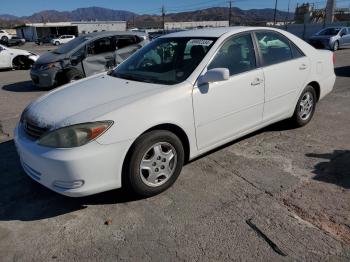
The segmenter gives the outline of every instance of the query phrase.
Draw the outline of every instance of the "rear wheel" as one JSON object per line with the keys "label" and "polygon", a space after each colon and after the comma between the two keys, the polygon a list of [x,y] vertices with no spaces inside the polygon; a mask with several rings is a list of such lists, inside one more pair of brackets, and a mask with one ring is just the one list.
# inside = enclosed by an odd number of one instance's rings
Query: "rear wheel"
{"label": "rear wheel", "polygon": [[310,122],[312,118],[315,111],[316,107],[317,98],[315,90],[312,86],[307,86],[303,91],[299,99],[295,109],[294,114],[291,120],[292,120],[294,124],[298,127],[300,127],[304,126]]}
{"label": "rear wheel", "polygon": [[127,161],[128,161],[126,171],[124,175],[128,186],[137,194],[143,196],[152,196],[161,193],[171,186],[176,180],[182,169],[184,161],[184,150],[180,139],[174,134],[168,131],[162,130],[156,130],[143,134],[134,144],[130,156]]}

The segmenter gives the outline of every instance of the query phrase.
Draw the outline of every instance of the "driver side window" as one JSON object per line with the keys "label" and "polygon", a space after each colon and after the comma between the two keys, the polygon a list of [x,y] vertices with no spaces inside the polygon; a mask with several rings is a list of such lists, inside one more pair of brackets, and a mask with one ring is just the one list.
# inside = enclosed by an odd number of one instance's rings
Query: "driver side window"
{"label": "driver side window", "polygon": [[208,70],[216,68],[227,68],[230,72],[230,76],[252,70],[256,68],[256,61],[254,48],[251,36],[250,34],[245,34],[245,35],[233,37],[225,42],[216,55],[208,67]]}

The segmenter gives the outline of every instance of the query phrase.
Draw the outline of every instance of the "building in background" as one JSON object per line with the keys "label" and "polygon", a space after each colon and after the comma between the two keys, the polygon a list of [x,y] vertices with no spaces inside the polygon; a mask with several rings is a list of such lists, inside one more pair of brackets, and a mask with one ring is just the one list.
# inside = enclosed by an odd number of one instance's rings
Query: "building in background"
{"label": "building in background", "polygon": [[34,41],[40,38],[52,35],[73,35],[77,36],[81,34],[85,34],[94,32],[107,31],[126,31],[126,21],[82,21],[80,22],[72,22],[40,23],[32,23],[26,24],[16,27],[16,32],[18,37],[24,38],[28,41]]}
{"label": "building in background", "polygon": [[165,25],[165,30],[170,30],[189,29],[197,28],[216,27],[227,27],[229,26],[229,22],[227,21],[193,21],[189,22],[166,22]]}

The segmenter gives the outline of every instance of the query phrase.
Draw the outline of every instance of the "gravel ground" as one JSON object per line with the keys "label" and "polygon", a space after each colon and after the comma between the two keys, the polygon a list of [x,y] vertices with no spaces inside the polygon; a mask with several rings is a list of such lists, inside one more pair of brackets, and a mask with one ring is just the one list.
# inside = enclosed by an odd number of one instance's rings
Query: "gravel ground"
{"label": "gravel ground", "polygon": [[[0,253],[1,261],[73,261],[80,260],[123,261],[226,261],[239,260],[250,261],[313,260],[350,261],[350,105],[350,49],[337,52],[336,72],[338,76],[335,89],[328,97],[319,103],[313,120],[307,127],[292,130],[286,122],[276,124],[223,147],[187,164],[175,185],[163,194],[147,199],[137,199],[121,189],[83,198],[75,199],[64,197],[50,191],[28,178],[21,169],[12,138],[12,130],[23,108],[31,101],[46,92],[37,89],[31,85],[28,71],[0,71],[0,78]],[[23,47],[39,53],[53,47],[27,45]]]}

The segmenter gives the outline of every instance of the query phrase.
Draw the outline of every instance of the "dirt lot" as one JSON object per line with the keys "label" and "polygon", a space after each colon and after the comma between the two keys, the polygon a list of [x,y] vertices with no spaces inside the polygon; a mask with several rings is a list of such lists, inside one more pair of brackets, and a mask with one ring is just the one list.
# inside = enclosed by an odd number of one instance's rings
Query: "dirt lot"
{"label": "dirt lot", "polygon": [[[0,71],[0,163],[0,256],[2,261],[94,260],[109,261],[123,260],[134,261],[223,261],[242,260],[249,261],[302,260],[350,261],[350,255],[350,70],[350,50],[340,50],[337,54],[337,79],[335,91],[319,104],[313,120],[307,127],[292,130],[286,123],[279,123],[222,148],[186,165],[176,184],[166,192],[150,199],[137,199],[122,190],[118,190],[80,199],[74,199],[61,196],[46,189],[28,178],[21,169],[12,138],[12,130],[25,104],[46,92],[38,90],[29,82],[29,71]],[[40,47],[37,51],[43,51],[48,47]],[[104,225],[109,218],[112,224]]]}

